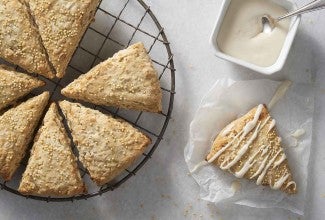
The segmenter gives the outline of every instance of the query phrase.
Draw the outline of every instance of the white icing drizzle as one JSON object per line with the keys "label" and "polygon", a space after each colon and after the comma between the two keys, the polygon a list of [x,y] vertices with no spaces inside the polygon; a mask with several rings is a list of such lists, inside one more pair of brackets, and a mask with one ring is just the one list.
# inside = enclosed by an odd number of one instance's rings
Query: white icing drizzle
{"label": "white icing drizzle", "polygon": [[270,167],[274,162],[276,158],[279,154],[281,151],[280,149],[272,159],[271,159],[262,172],[259,176],[256,182],[257,185],[259,185],[262,183],[262,179],[263,180],[266,173]]}
{"label": "white icing drizzle", "polygon": [[239,178],[242,178],[248,171],[257,161],[253,159],[258,155],[258,153],[262,152],[261,151],[263,152],[267,147],[264,145],[263,145],[248,159],[239,171],[235,172],[235,174],[234,175]]}
{"label": "white icing drizzle", "polygon": [[[240,144],[247,134],[248,134],[254,129],[252,136],[248,140],[238,151],[235,157],[230,161],[231,154],[221,163],[220,168],[224,170],[228,170],[238,162],[249,149],[250,146],[257,137],[259,132],[267,123],[271,117],[267,117],[263,123],[257,122],[263,109],[263,105],[259,105],[256,111],[253,119],[247,123],[244,127],[229,143],[218,151],[207,163],[211,163],[217,158],[235,142],[239,137],[239,139],[235,146],[232,146],[236,149]],[[255,158],[260,152],[262,157],[265,156],[258,169],[249,179],[252,179],[258,176],[256,183],[257,185],[261,184],[267,172],[273,164],[273,169],[274,168],[280,165],[286,158],[285,154],[282,154],[280,159],[275,162],[276,159],[282,151],[282,149],[276,152],[276,153],[269,162],[267,162],[272,152],[269,151],[270,146],[261,145],[255,153],[243,164],[240,170],[234,173],[235,176],[239,178],[243,177],[248,171],[257,161]],[[290,174],[287,174],[275,182],[274,186],[271,186],[272,188],[277,189],[281,187],[288,178]],[[233,124],[229,124],[220,135],[225,136],[230,132],[233,127]],[[274,127],[276,122],[273,118],[269,126],[268,131],[269,133]],[[199,167],[203,166],[201,163],[194,167],[194,169],[190,172],[195,172]]]}
{"label": "white icing drizzle", "polygon": [[262,150],[262,152],[261,156],[263,156],[267,153],[270,146],[268,146]]}
{"label": "white icing drizzle", "polygon": [[294,189],[296,189],[296,183],[293,181],[289,181],[291,182],[288,182],[285,188],[287,188],[291,185],[294,185]]}
{"label": "white icing drizzle", "polygon": [[236,139],[240,136],[240,138],[238,142],[235,147],[236,148],[250,131],[255,127],[257,123],[261,113],[263,109],[263,105],[262,104],[258,105],[258,106],[254,116],[253,120],[249,121],[244,127],[242,131],[237,134],[233,139],[233,140],[229,142],[226,146],[220,149],[213,157],[208,160],[208,163],[211,163],[217,158],[227,149],[233,144]]}
{"label": "white icing drizzle", "polygon": [[269,126],[267,133],[269,133],[274,127],[276,123],[276,122],[273,118]]}
{"label": "white icing drizzle", "polygon": [[271,117],[269,115],[263,123],[262,122],[261,129],[264,127]]}
{"label": "white icing drizzle", "polygon": [[225,129],[224,129],[220,135],[223,137],[227,136],[233,128],[234,127],[234,123],[230,123],[232,124],[227,125]]}
{"label": "white icing drizzle", "polygon": [[278,180],[277,180],[273,186],[270,187],[273,189],[277,189],[281,188],[281,187],[288,178],[289,176],[289,174],[287,174],[283,176]]}
{"label": "white icing drizzle", "polygon": [[283,153],[281,156],[281,158],[275,162],[273,168],[277,167],[278,166],[286,159],[286,155]]}
{"label": "white icing drizzle", "polygon": [[231,188],[234,193],[235,193],[240,190],[241,186],[241,184],[238,180],[234,180],[231,185]]}
{"label": "white icing drizzle", "polygon": [[262,171],[264,168],[266,164],[267,160],[271,154],[271,153],[270,151],[266,157],[265,157],[257,171],[249,178],[252,179],[259,175]]}
{"label": "white icing drizzle", "polygon": [[[226,150],[233,145],[236,140],[238,140],[235,146],[232,146],[236,149],[240,144],[245,137],[254,129],[252,136],[248,140],[237,152],[234,158],[230,161],[231,154],[221,163],[220,168],[224,170],[228,170],[238,162],[245,154],[249,149],[250,146],[254,141],[257,137],[259,132],[267,123],[271,118],[269,115],[263,123],[258,121],[263,109],[263,105],[261,103],[257,108],[253,119],[247,123],[241,131],[228,143],[216,153],[207,162],[203,161],[196,165],[191,172],[193,173],[203,166],[214,161],[217,158]],[[253,155],[248,158],[239,171],[235,172],[234,175],[239,178],[242,178],[257,161],[255,158],[260,152],[262,157],[265,156],[265,157],[258,168],[258,170],[249,178],[252,179],[258,176],[256,184],[260,186],[267,172],[273,164],[273,169],[280,165],[286,158],[286,156],[283,152],[281,156],[276,162],[276,159],[282,151],[282,149],[278,150],[271,160],[268,160],[272,152],[269,151],[270,146],[261,145],[259,149],[255,151]],[[269,104],[271,108],[278,100],[280,98],[284,95],[289,86],[290,86],[291,82],[287,81],[280,85],[275,95]],[[273,186],[270,183],[272,189],[278,189],[282,187],[282,186],[289,177],[289,174],[285,174],[276,181]],[[225,136],[229,134],[233,128],[234,124],[232,122],[224,129],[220,135]],[[276,122],[273,118],[266,133],[269,133],[275,126]],[[286,188],[293,184],[296,188],[296,182],[290,181],[286,186]],[[296,135],[302,135],[304,132],[298,130]]]}
{"label": "white icing drizzle", "polygon": [[[212,157],[208,160],[208,163],[211,163],[222,154],[225,150],[229,148],[233,143],[243,132],[242,130],[241,132],[240,132],[234,137],[232,141],[229,142],[226,146],[222,148]],[[237,144],[238,146],[240,142],[240,139]]]}
{"label": "white icing drizzle", "polygon": [[237,154],[233,160],[226,165],[225,165],[227,161],[225,158],[225,161],[221,164],[220,168],[224,170],[231,168],[232,166],[236,164],[247,151],[252,142],[256,139],[259,130],[260,124],[259,122],[252,136],[251,137],[244,146],[240,149],[239,150]]}
{"label": "white icing drizzle", "polygon": [[202,161],[196,165],[195,166],[190,172],[192,174],[198,170],[202,167],[208,164],[208,162],[204,160],[205,161]]}
{"label": "white icing drizzle", "polygon": [[268,109],[270,109],[283,97],[290,86],[291,86],[292,82],[287,80],[283,82],[282,82],[277,89],[269,104],[268,105]]}
{"label": "white icing drizzle", "polygon": [[293,136],[291,137],[298,138],[305,134],[305,130],[303,129],[298,129],[290,135]]}
{"label": "white icing drizzle", "polygon": [[297,146],[299,142],[298,140],[301,136],[305,134],[305,130],[303,129],[297,129],[297,130],[293,132],[290,134],[292,138],[290,139],[292,140],[290,144],[290,146],[295,147]]}
{"label": "white icing drizzle", "polygon": [[243,131],[244,131],[243,136],[245,136],[250,132],[251,132],[256,125],[260,116],[261,113],[263,109],[263,105],[261,104],[259,105],[258,106],[254,116],[253,120],[250,121],[244,126]]}

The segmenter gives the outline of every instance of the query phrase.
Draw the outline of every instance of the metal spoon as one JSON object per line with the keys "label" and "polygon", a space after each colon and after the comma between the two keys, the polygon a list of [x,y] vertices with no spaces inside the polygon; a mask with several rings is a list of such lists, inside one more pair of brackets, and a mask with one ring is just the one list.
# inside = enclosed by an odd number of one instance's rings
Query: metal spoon
{"label": "metal spoon", "polygon": [[270,27],[271,29],[272,30],[275,26],[275,24],[283,19],[297,15],[318,10],[323,9],[325,8],[325,0],[315,0],[293,11],[289,12],[282,16],[275,18],[271,17],[271,16],[266,14],[262,16],[263,33],[264,32],[269,32]]}

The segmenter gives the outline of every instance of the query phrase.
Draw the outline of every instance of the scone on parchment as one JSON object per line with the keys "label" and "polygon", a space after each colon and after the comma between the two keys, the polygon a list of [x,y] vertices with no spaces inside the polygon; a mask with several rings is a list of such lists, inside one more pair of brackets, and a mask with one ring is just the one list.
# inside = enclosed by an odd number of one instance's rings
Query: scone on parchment
{"label": "scone on parchment", "polygon": [[29,4],[32,14],[38,27],[43,42],[49,56],[49,60],[53,65],[56,71],[56,76],[60,78],[64,76],[67,67],[78,44],[91,21],[94,19],[95,12],[100,0],[27,0]]}
{"label": "scone on parchment", "polygon": [[112,57],[96,66],[86,74],[82,75],[68,86],[62,90],[62,94],[68,97],[100,105],[104,105],[153,112],[162,112],[162,94],[157,74],[147,53],[142,43],[137,43],[124,50],[121,50]]}
{"label": "scone on parchment", "polygon": [[49,78],[53,78],[55,76],[54,71],[47,58],[46,52],[42,44],[40,36],[36,26],[34,24],[28,8],[24,0],[0,0],[0,57],[11,63],[15,64],[32,73],[37,73]]}
{"label": "scone on parchment", "polygon": [[77,103],[73,103],[66,101],[59,102],[59,104],[65,116],[75,144],[79,152],[79,159],[84,166],[89,172],[92,180],[98,185],[103,185],[113,179],[134,162],[144,151],[151,142],[151,140],[127,122],[112,117],[95,110],[87,108]]}
{"label": "scone on parchment", "polygon": [[76,159],[72,152],[69,138],[62,123],[62,119],[58,111],[56,104],[52,103],[44,118],[42,126],[36,135],[27,167],[24,173],[18,190],[23,194],[43,196],[63,196],[65,197],[78,195],[86,191],[85,186],[81,178],[77,165]]}
{"label": "scone on parchment", "polygon": [[281,145],[281,140],[276,131],[275,124],[275,120],[271,118],[266,106],[261,104],[251,110],[245,115],[238,119],[232,122],[219,133],[214,142],[210,152],[207,157],[207,161],[214,164],[223,170],[227,170],[238,178],[246,178],[256,181],[256,185],[265,185],[274,189],[278,189],[289,194],[297,193],[296,184],[293,180],[292,176],[285,153]]}
{"label": "scone on parchment", "polygon": [[0,110],[1,110],[9,105],[14,103],[15,101],[31,92],[34,89],[45,85],[46,84],[42,81],[38,79],[19,72],[12,70],[11,71],[9,67],[1,66],[0,64]]}
{"label": "scone on parchment", "polygon": [[49,92],[45,92],[40,95],[32,98],[21,104],[5,112],[0,118],[0,175],[4,180],[9,181],[12,177],[14,173],[19,166],[21,161],[25,155],[26,150],[31,140],[36,127],[37,127],[39,121],[48,102],[49,98]]}

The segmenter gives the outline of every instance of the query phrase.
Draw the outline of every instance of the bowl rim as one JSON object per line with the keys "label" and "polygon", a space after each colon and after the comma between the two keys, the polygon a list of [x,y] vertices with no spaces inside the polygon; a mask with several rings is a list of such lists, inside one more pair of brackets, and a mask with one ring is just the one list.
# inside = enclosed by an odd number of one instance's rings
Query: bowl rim
{"label": "bowl rim", "polygon": [[[301,19],[301,15],[298,15],[291,18],[291,22],[288,33],[285,40],[279,55],[275,63],[270,66],[266,67],[259,66],[227,54],[221,51],[218,46],[216,40],[220,30],[223,20],[225,16],[231,0],[223,0],[214,25],[212,32],[210,36],[209,43],[212,45],[215,55],[220,58],[245,67],[265,75],[271,75],[281,70],[283,67],[286,61],[292,45],[298,29]],[[298,7],[295,3],[290,0],[286,0],[286,2],[290,3],[293,8]]]}

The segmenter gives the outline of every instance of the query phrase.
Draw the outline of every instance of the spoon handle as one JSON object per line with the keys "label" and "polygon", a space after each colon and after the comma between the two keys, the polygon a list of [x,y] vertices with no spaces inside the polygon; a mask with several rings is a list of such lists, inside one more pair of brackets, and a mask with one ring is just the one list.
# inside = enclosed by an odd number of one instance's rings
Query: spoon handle
{"label": "spoon handle", "polygon": [[285,18],[290,17],[296,15],[305,13],[318,10],[323,9],[325,8],[325,0],[315,0],[297,9],[282,16],[277,18],[276,20],[279,21]]}

